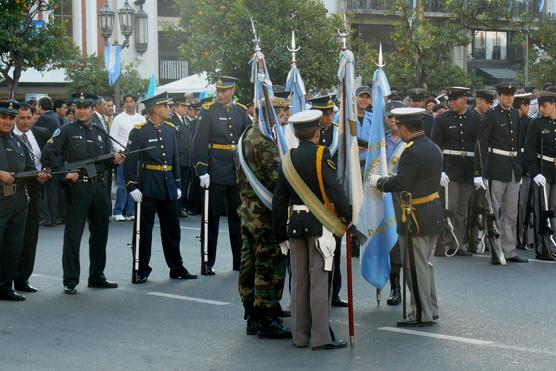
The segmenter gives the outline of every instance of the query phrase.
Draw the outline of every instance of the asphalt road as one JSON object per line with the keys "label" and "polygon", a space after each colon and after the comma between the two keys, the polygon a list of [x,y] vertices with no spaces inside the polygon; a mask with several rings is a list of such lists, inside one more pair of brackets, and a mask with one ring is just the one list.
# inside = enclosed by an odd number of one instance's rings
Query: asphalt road
{"label": "asphalt road", "polygon": [[[354,282],[356,330],[355,347],[347,349],[323,352],[295,348],[289,340],[262,340],[246,335],[242,307],[237,290],[237,273],[231,270],[231,254],[225,220],[221,224],[221,232],[216,266],[217,276],[190,281],[170,280],[157,234],[153,243],[152,273],[147,284],[135,286],[130,283],[131,254],[127,244],[131,239],[131,222],[111,223],[106,277],[119,283],[121,288],[114,290],[98,290],[86,288],[88,262],[87,235],[83,239],[81,255],[82,273],[78,296],[67,296],[62,293],[61,255],[63,226],[41,229],[35,273],[30,282],[41,292],[27,295],[27,301],[19,303],[0,302],[0,370],[276,370],[280,369],[329,370],[474,370],[480,369],[554,370],[556,361],[556,264],[536,262],[494,268],[485,257],[436,258],[436,278],[440,309],[440,320],[436,326],[405,332],[395,327],[395,321],[401,317],[401,307],[376,306],[373,288],[361,278],[355,258]],[[182,219],[182,253],[187,268],[196,273],[200,270],[198,216]],[[338,337],[347,338],[347,310],[333,308],[332,325]],[[289,299],[286,292],[282,304],[287,306]],[[390,289],[385,289],[384,302]]]}

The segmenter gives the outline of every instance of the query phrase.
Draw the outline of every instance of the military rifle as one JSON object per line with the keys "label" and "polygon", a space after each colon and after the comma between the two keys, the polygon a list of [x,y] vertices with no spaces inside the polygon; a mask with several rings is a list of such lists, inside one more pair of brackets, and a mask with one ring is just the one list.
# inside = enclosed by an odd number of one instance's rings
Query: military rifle
{"label": "military rifle", "polygon": [[[538,242],[540,246],[537,246],[537,258],[550,261],[556,259],[556,244],[552,236],[554,232],[553,228],[552,228],[550,219],[554,217],[554,211],[549,209],[547,192],[545,186],[539,185],[540,224],[539,231],[540,238]],[[540,174],[542,174],[543,164],[543,140],[541,137],[540,164]]]}
{"label": "military rifle", "polygon": [[66,170],[56,171],[51,171],[48,169],[44,169],[42,170],[38,170],[19,172],[14,174],[13,177],[14,179],[19,180],[31,178],[36,178],[39,174],[44,173],[48,175],[51,175],[64,174],[68,172]]}
{"label": "military rifle", "polygon": [[491,253],[491,260],[493,264],[507,265],[503,250],[501,246],[499,229],[497,225],[498,219],[494,211],[494,210],[490,193],[490,189],[488,179],[485,178],[484,173],[484,167],[482,159],[480,142],[478,140],[478,145],[479,149],[478,153],[479,157],[479,163],[481,171],[481,176],[485,186],[485,198],[487,206],[487,216],[486,214],[487,230],[486,236]]}
{"label": "military rifle", "polygon": [[[442,242],[447,242],[447,246],[445,249],[445,256],[450,257],[454,256],[457,252],[459,248],[459,242],[455,234],[453,224],[450,218],[454,217],[454,212],[448,208],[448,186],[444,187],[445,196],[444,219],[444,225],[445,231],[444,236],[446,236],[448,240]],[[451,246],[455,246],[455,248],[451,250]]]}

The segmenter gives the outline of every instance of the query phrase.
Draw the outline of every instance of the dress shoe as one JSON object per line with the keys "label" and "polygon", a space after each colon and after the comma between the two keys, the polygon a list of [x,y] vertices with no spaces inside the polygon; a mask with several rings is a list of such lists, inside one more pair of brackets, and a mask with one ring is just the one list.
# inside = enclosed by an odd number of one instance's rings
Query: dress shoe
{"label": "dress shoe", "polygon": [[22,295],[17,293],[10,288],[8,289],[0,289],[0,300],[15,301],[24,301],[26,298]]}
{"label": "dress shoe", "polygon": [[422,322],[418,322],[415,320],[406,319],[402,319],[402,320],[397,321],[396,325],[399,327],[417,327],[432,326],[434,322],[430,321]]}
{"label": "dress shoe", "polygon": [[319,346],[313,347],[311,348],[314,350],[324,350],[339,349],[347,347],[347,342],[343,340],[335,340],[331,343]]}
{"label": "dress shoe", "polygon": [[191,216],[194,216],[199,214],[194,210],[187,210],[187,214]]}
{"label": "dress shoe", "polygon": [[104,280],[102,280],[94,282],[89,282],[88,285],[89,288],[110,289],[119,287],[118,286],[118,284],[114,282],[107,281],[105,278]]}
{"label": "dress shoe", "polygon": [[387,300],[387,305],[399,305],[401,301],[401,290],[399,278],[400,277],[399,273],[392,273],[390,274],[390,278],[391,288],[390,295]]}
{"label": "dress shoe", "polygon": [[527,263],[528,261],[528,259],[526,258],[522,258],[517,255],[514,256],[509,258],[505,259],[510,262],[519,263]]}
{"label": "dress shoe", "polygon": [[437,315],[433,315],[433,321],[436,320],[440,319],[439,318],[439,316]]}
{"label": "dress shoe", "polygon": [[291,339],[292,335],[291,330],[280,322],[270,317],[266,317],[261,319],[259,323],[258,336],[261,339],[267,338],[268,339]]}
{"label": "dress shoe", "polygon": [[42,226],[47,227],[54,227],[55,225],[54,223],[46,220],[45,220],[38,223]]}
{"label": "dress shoe", "polygon": [[77,294],[77,290],[75,285],[64,285],[64,293],[68,295],[73,295]]}
{"label": "dress shoe", "polygon": [[211,267],[212,268],[207,268],[206,272],[204,273],[202,273],[202,275],[206,275],[209,276],[214,275],[216,274],[215,270]]}
{"label": "dress shoe", "polygon": [[37,292],[38,290],[32,286],[26,281],[24,282],[18,283],[14,283],[14,287],[16,291],[27,292],[34,293],[32,292]]}
{"label": "dress shoe", "polygon": [[137,284],[141,284],[147,282],[148,278],[148,276],[146,275],[139,275],[135,281],[131,283]]}
{"label": "dress shoe", "polygon": [[332,303],[331,305],[335,307],[348,307],[348,302],[346,301],[341,300],[339,297],[335,297],[334,299],[333,297]]}
{"label": "dress shoe", "polygon": [[174,270],[170,270],[169,277],[172,279],[197,279],[197,275],[191,274],[185,267],[181,267],[181,268]]}
{"label": "dress shoe", "polygon": [[188,216],[187,212],[184,210],[180,210],[180,212],[179,217],[182,218],[187,218]]}
{"label": "dress shoe", "polygon": [[464,256],[469,257],[473,255],[469,252],[461,249],[458,249],[455,255],[460,256]]}

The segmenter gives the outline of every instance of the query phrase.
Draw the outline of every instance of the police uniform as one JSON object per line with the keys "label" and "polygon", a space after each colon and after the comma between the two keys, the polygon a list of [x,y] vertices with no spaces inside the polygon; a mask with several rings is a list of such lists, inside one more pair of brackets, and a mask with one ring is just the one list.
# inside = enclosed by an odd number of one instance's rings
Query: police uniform
{"label": "police uniform", "polygon": [[[424,108],[424,101],[426,97],[427,91],[421,88],[412,88],[407,90],[407,94],[411,101],[416,102],[420,102],[418,108]],[[422,116],[423,130],[427,136],[427,137],[431,137],[433,127],[434,119],[427,110]]]}
{"label": "police uniform", "polygon": [[[145,151],[129,154],[124,166],[124,174],[127,190],[132,196],[140,194],[141,209],[140,222],[139,269],[137,283],[145,283],[152,269],[149,265],[151,255],[152,233],[155,215],[159,217],[161,238],[164,255],[167,265],[170,269],[170,278],[181,278],[186,279],[197,278],[185,269],[180,252],[180,245],[181,233],[179,219],[178,194],[181,193],[179,154],[176,137],[176,128],[172,123],[164,121],[156,124],[149,119],[146,123],[137,125],[131,130],[127,147],[130,152],[150,147],[155,147]],[[168,105],[169,101],[167,94],[163,93],[142,101],[148,111],[157,105]]]}
{"label": "police uniform", "polygon": [[[12,283],[15,278],[23,246],[24,234],[24,227],[27,211],[28,202],[24,183],[16,181],[10,184],[0,182],[0,300],[23,301],[25,297],[15,292]],[[25,144],[11,131],[7,132],[0,132],[0,171],[10,173],[36,170],[34,164],[25,148]],[[14,100],[0,102],[0,116],[2,120],[14,120],[19,104]]]}
{"label": "police uniform", "polygon": [[241,252],[241,260],[238,284],[239,291],[245,310],[245,318],[247,322],[247,334],[257,334],[261,337],[280,338],[291,338],[291,333],[289,329],[284,327],[278,319],[278,308],[284,286],[287,258],[281,251],[277,241],[272,231],[271,216],[271,210],[265,206],[251,184],[247,173],[256,178],[269,193],[274,191],[281,163],[279,150],[274,142],[261,133],[258,127],[250,127],[244,133],[241,139],[241,148],[245,162],[237,170],[237,176],[242,202],[238,210],[241,221],[241,226],[243,241]]}
{"label": "police uniform", "polygon": [[[214,274],[213,267],[215,263],[219,228],[220,212],[223,204],[227,204],[227,213],[229,234],[233,258],[233,270],[239,270],[241,255],[241,227],[237,209],[240,205],[239,190],[236,180],[235,164],[236,160],[236,146],[241,135],[251,123],[246,110],[233,103],[225,106],[217,101],[209,105],[205,105],[199,115],[199,124],[195,135],[193,147],[193,162],[198,176],[210,175],[208,243],[208,274]],[[235,82],[231,79],[221,78],[217,83],[217,89],[230,89],[235,87]]]}
{"label": "police uniform", "polygon": [[[332,295],[332,306],[343,307],[347,307],[348,303],[340,299],[339,294],[342,286],[341,263],[341,258],[342,238],[335,235],[336,243],[336,248],[334,252],[333,292]],[[338,155],[337,151],[338,147],[338,126],[336,123],[332,123],[327,129],[321,125],[320,132],[320,140],[319,144],[327,147],[330,153],[331,158],[336,164]],[[312,109],[317,109],[323,112],[323,115],[333,113],[335,95],[326,95],[307,100],[311,103]],[[358,245],[353,249],[358,251],[354,255],[359,256],[359,247]]]}
{"label": "police uniform", "polygon": [[[438,315],[438,308],[436,295],[433,264],[429,261],[434,252],[437,237],[442,230],[443,210],[438,193],[441,173],[443,168],[441,151],[432,141],[428,139],[423,131],[417,131],[407,139],[407,144],[400,158],[397,175],[389,177],[372,176],[371,185],[375,182],[377,189],[383,192],[410,192],[413,202],[409,205],[405,204],[401,194],[401,216],[397,216],[397,224],[400,246],[408,263],[404,263],[404,271],[411,294],[411,309],[407,320],[398,321],[398,327],[430,325]],[[398,121],[398,125],[410,124],[416,127],[421,127],[424,109],[412,108],[398,108],[391,111]],[[409,236],[406,237],[406,223],[409,223]]]}
{"label": "police uniform", "polygon": [[[556,119],[552,117],[541,116],[531,122],[527,131],[524,150],[528,173],[533,182],[536,197],[534,198],[538,201],[539,185],[544,185],[548,199],[547,205],[549,210],[556,210]],[[556,93],[543,91],[538,93],[539,107],[546,103],[556,103]],[[536,246],[537,258],[552,260],[549,256],[543,256],[542,252],[539,245]],[[536,216],[540,215],[539,205],[536,201]],[[551,218],[552,226],[556,225],[556,218]],[[538,231],[540,222],[537,217],[537,229]]]}
{"label": "police uniform", "polygon": [[[459,244],[458,255],[469,255],[464,249],[465,231],[468,203],[474,188],[473,182],[474,174],[474,152],[475,142],[480,123],[476,116],[467,111],[461,114],[453,110],[449,110],[435,118],[431,140],[442,149],[443,157],[443,169],[449,180],[448,188],[443,191],[448,192],[448,204],[444,206],[454,212],[454,231]],[[446,88],[448,97],[451,101],[468,95],[469,88]]]}
{"label": "police uniform", "polygon": [[[274,233],[281,245],[289,239],[292,279],[291,301],[292,319],[292,332],[294,344],[303,348],[311,340],[313,347],[326,349],[344,347],[346,343],[335,339],[329,327],[329,312],[332,295],[330,272],[323,269],[323,258],[317,247],[317,239],[323,235],[323,226],[304,203],[290,184],[281,169],[277,182],[272,204],[272,221]],[[321,164],[317,164],[317,145],[311,141],[303,140],[296,149],[291,150],[290,154],[293,167],[313,194],[322,202],[324,200],[318,183],[317,166],[321,172],[325,190],[337,213],[346,224],[351,218],[351,208],[341,186],[337,182],[334,162],[330,158],[330,153],[325,148]],[[309,110],[292,115],[290,119],[295,128],[317,128],[321,111]],[[288,209],[292,211],[288,219]]]}
{"label": "police uniform", "polygon": [[[181,181],[183,194],[180,201],[181,210],[180,211],[181,216],[188,216],[185,212],[186,209],[190,208],[188,193],[191,182],[191,178],[194,176],[191,161],[191,148],[194,132],[194,126],[192,121],[186,114],[182,117],[175,113],[174,114],[171,121],[174,125],[176,129],[176,135],[179,157]],[[176,100],[174,104],[190,105],[184,98],[179,99],[181,100]]]}
{"label": "police uniform", "polygon": [[[65,181],[69,200],[66,211],[67,218],[64,231],[63,257],[62,255],[64,293],[75,295],[80,276],[80,270],[79,251],[84,227],[87,222],[90,230],[89,246],[90,265],[88,282],[89,287],[108,288],[116,288],[117,284],[107,281],[104,275],[104,271],[106,263],[106,247],[108,238],[109,220],[111,213],[111,206],[104,174],[115,167],[114,160],[110,158],[96,163],[88,170],[82,169],[78,171],[79,177],[76,182]],[[58,129],[49,140],[43,149],[42,160],[44,166],[55,171],[64,169],[64,163],[85,160],[101,155],[110,153],[112,149],[111,141],[106,135],[102,135],[99,128],[91,122],[76,122]],[[85,107],[93,107],[96,96],[81,94],[73,94],[75,105]]]}
{"label": "police uniform", "polygon": [[[522,174],[521,154],[520,149],[522,139],[519,127],[519,119],[517,111],[513,107],[505,108],[499,104],[486,112],[482,119],[477,136],[477,143],[475,149],[475,176],[474,180],[476,187],[484,186],[481,176],[489,180],[490,191],[495,214],[500,215],[500,240],[506,260],[517,262],[527,262],[516,254],[517,239],[516,232],[518,205],[519,184]],[[496,84],[498,94],[514,94],[517,86],[510,82]],[[481,172],[481,159],[483,162],[482,167],[485,173]]]}

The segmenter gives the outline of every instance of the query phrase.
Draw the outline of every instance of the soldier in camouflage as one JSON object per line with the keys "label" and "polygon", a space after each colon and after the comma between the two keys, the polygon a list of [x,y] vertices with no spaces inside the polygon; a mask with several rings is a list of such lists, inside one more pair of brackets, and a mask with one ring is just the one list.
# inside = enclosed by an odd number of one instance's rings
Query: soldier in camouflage
{"label": "soldier in camouflage", "polygon": [[[241,258],[238,288],[245,310],[245,318],[247,322],[247,335],[253,335],[258,334],[260,338],[291,338],[291,331],[281,323],[277,310],[284,286],[287,258],[282,252],[272,232],[271,215],[271,210],[266,207],[256,194],[248,179],[245,170],[239,165],[236,172],[240,191],[241,204],[238,211],[241,221],[242,241]],[[247,128],[241,139],[241,147],[246,164],[249,170],[269,192],[273,193],[281,164],[278,147],[273,141],[263,135],[256,125]]]}

